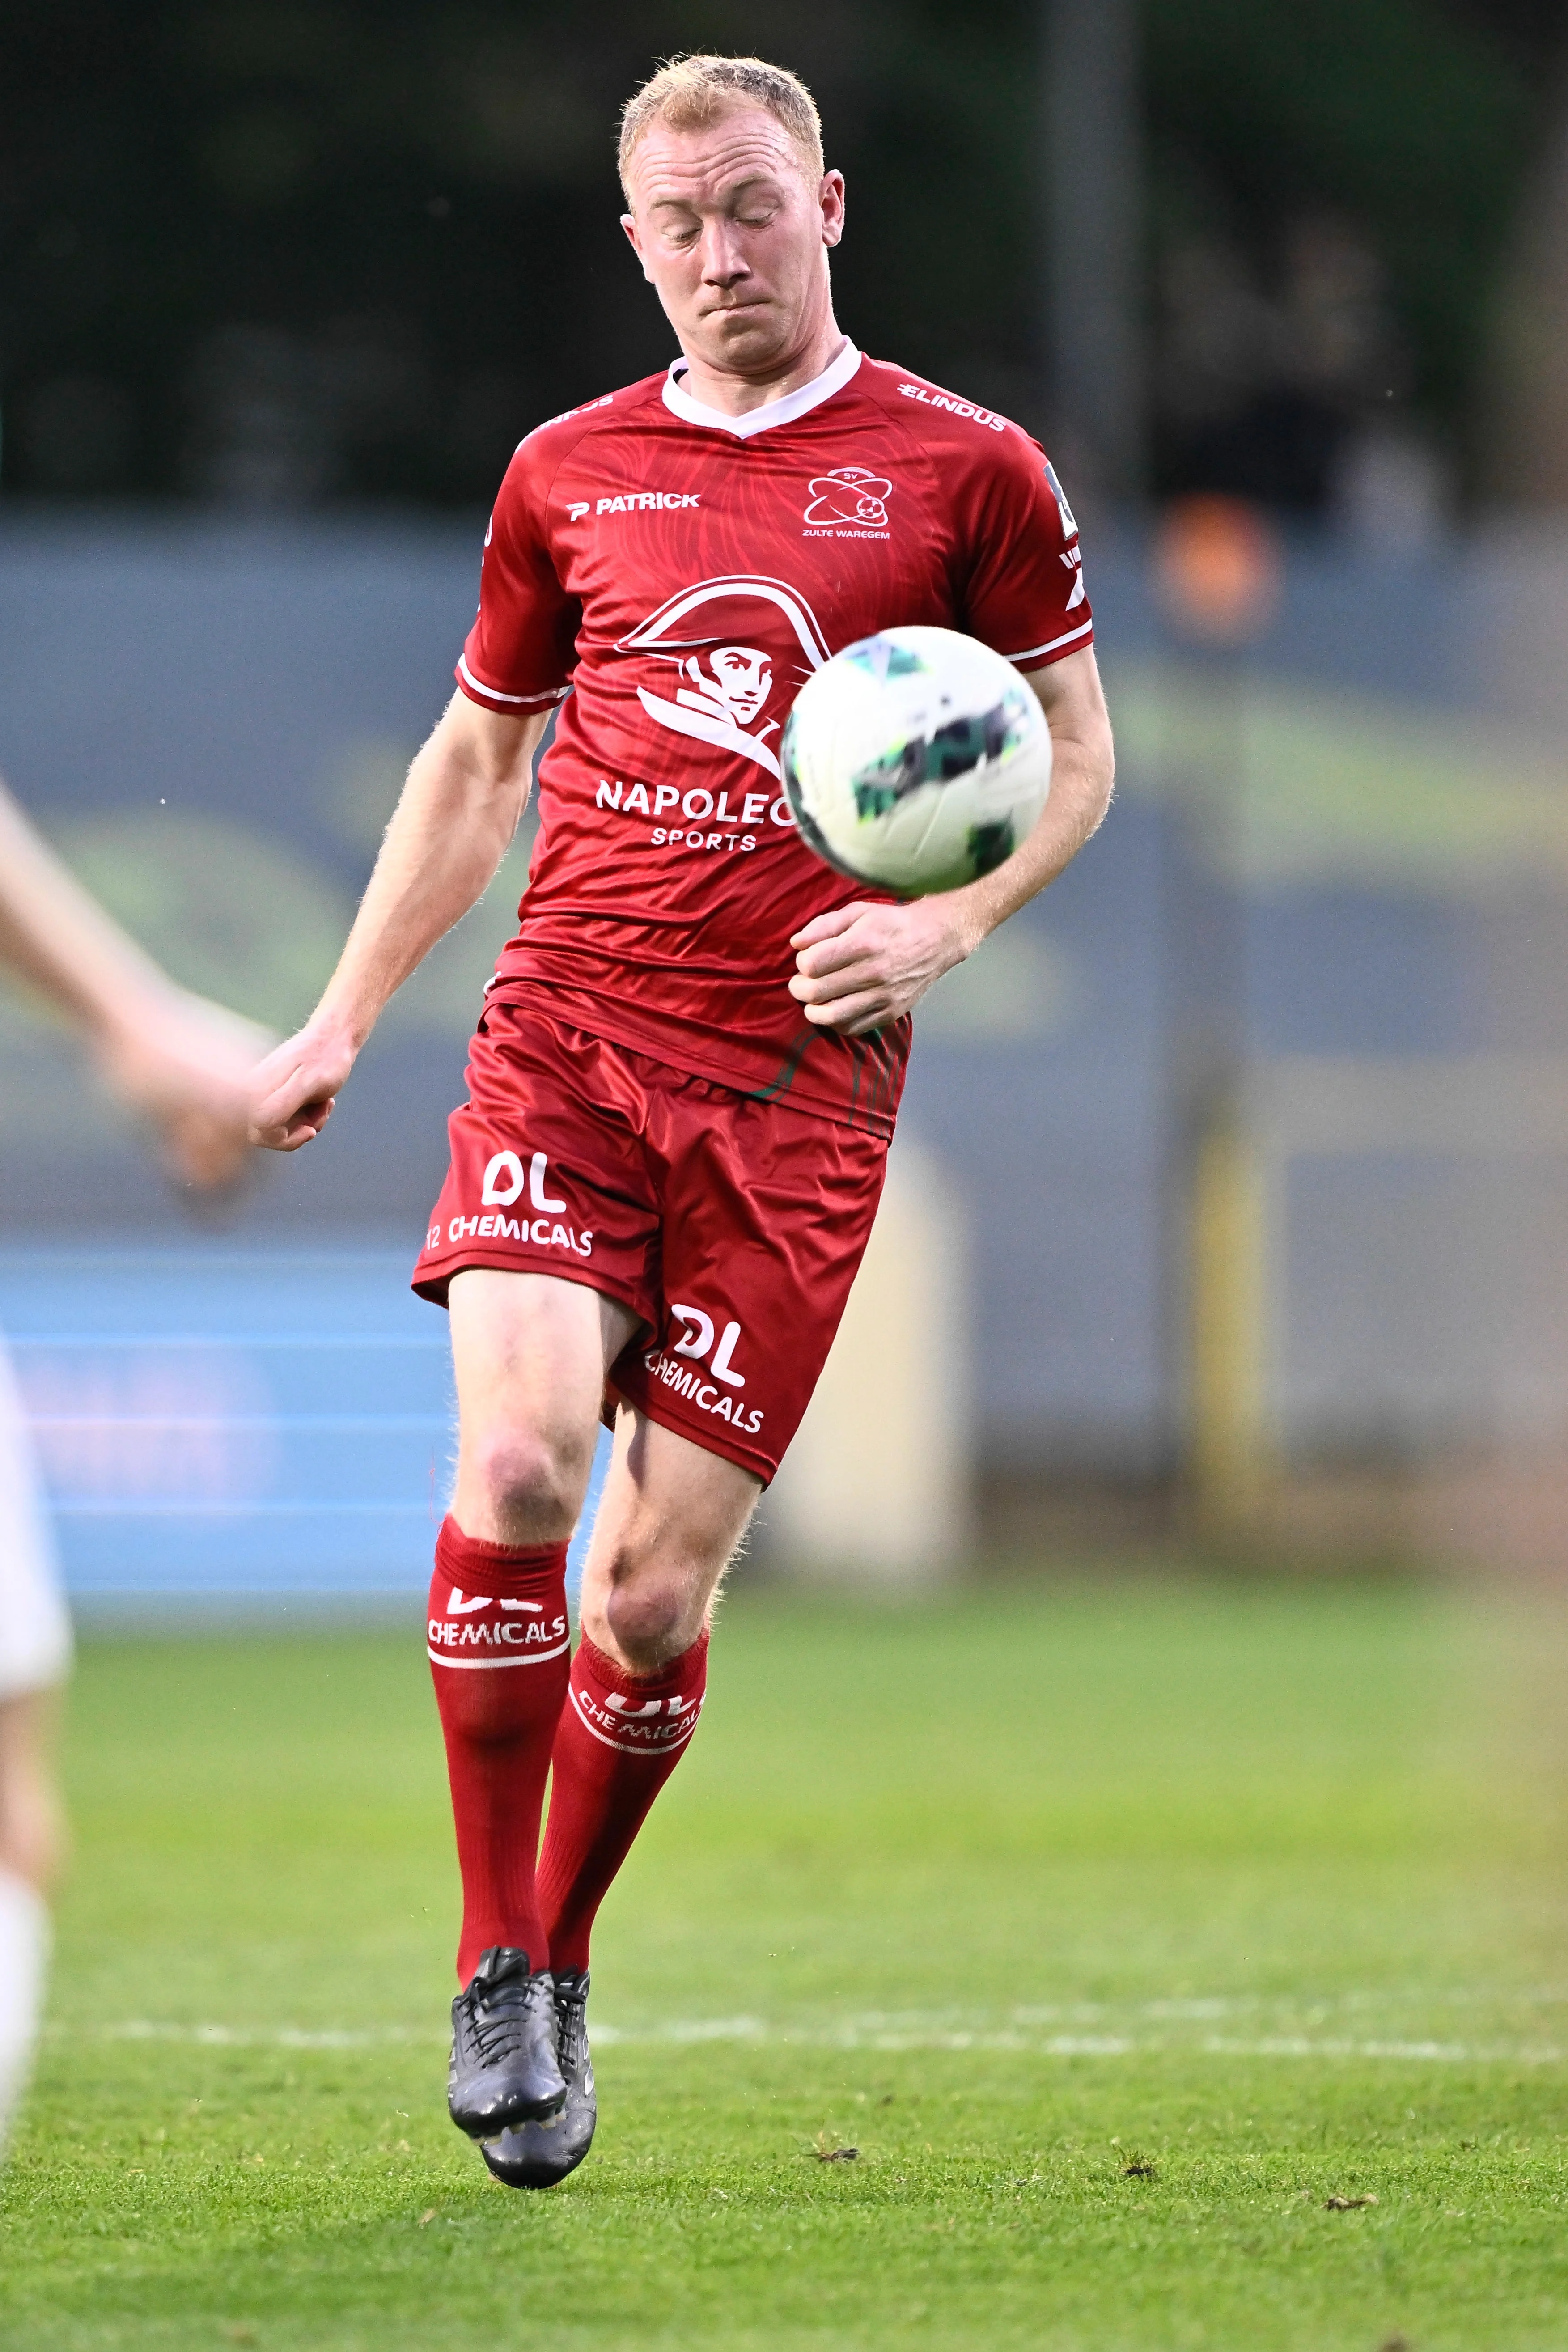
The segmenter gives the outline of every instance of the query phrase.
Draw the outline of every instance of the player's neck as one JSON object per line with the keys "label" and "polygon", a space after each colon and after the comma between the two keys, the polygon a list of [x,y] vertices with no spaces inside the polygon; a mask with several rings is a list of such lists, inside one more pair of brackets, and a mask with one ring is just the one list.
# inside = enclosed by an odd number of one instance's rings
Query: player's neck
{"label": "player's neck", "polygon": [[804,387],[824,373],[846,348],[847,340],[829,311],[824,322],[797,354],[765,376],[753,376],[715,368],[688,352],[685,355],[685,367],[679,380],[682,390],[696,403],[726,415],[746,415]]}

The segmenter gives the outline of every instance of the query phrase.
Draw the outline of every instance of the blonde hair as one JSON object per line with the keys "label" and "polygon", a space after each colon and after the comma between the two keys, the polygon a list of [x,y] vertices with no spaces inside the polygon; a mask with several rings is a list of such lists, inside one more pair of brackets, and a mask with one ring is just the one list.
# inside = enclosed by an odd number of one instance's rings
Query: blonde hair
{"label": "blonde hair", "polygon": [[825,168],[820,120],[815,101],[804,82],[792,72],[756,58],[693,54],[672,58],[626,100],[621,114],[617,165],[624,188],[632,154],[641,139],[657,121],[677,130],[703,129],[733,105],[751,103],[767,110],[788,133],[814,176],[821,178]]}

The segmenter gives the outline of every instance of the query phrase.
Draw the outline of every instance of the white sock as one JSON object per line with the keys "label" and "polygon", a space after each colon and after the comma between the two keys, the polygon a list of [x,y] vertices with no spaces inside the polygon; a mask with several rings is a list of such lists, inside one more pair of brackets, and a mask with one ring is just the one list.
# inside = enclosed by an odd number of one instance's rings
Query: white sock
{"label": "white sock", "polygon": [[0,2150],[27,2077],[39,2020],[50,1938],[49,1917],[44,1899],[30,1884],[0,1867]]}

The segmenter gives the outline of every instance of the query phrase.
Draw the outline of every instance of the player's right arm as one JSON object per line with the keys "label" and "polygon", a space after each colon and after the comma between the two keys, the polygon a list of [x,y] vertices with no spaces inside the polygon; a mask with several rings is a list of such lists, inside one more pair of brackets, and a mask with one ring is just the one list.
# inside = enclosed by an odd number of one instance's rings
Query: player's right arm
{"label": "player's right arm", "polygon": [[539,428],[520,445],[506,472],[486,536],[478,615],[458,667],[458,691],[413,764],[339,966],[309,1024],[262,1064],[255,1099],[254,1141],[273,1150],[294,1150],[318,1134],[384,1004],[441,937],[473,907],[493,877],[526,806],[535,752],[574,668],[580,606],[565,593],[556,573],[545,518],[548,488],[560,462],[562,434],[584,430],[568,417]]}
{"label": "player's right arm", "polygon": [[253,1141],[270,1150],[291,1151],[318,1135],[385,1003],[438,940],[471,908],[492,880],[525,809],[536,751],[548,721],[548,709],[518,718],[489,710],[459,691],[414,761],[339,965],[309,1024],[268,1057],[257,1072]]}

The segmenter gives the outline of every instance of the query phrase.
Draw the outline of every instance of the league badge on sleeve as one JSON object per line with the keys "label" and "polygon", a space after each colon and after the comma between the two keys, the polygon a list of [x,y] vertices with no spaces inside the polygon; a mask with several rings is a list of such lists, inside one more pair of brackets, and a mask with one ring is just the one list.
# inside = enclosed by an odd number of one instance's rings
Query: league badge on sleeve
{"label": "league badge on sleeve", "polygon": [[1079,535],[1079,528],[1061,482],[1050,459],[1047,457],[1044,467],[1045,474],[1059,509],[1064,538],[1070,541]]}

